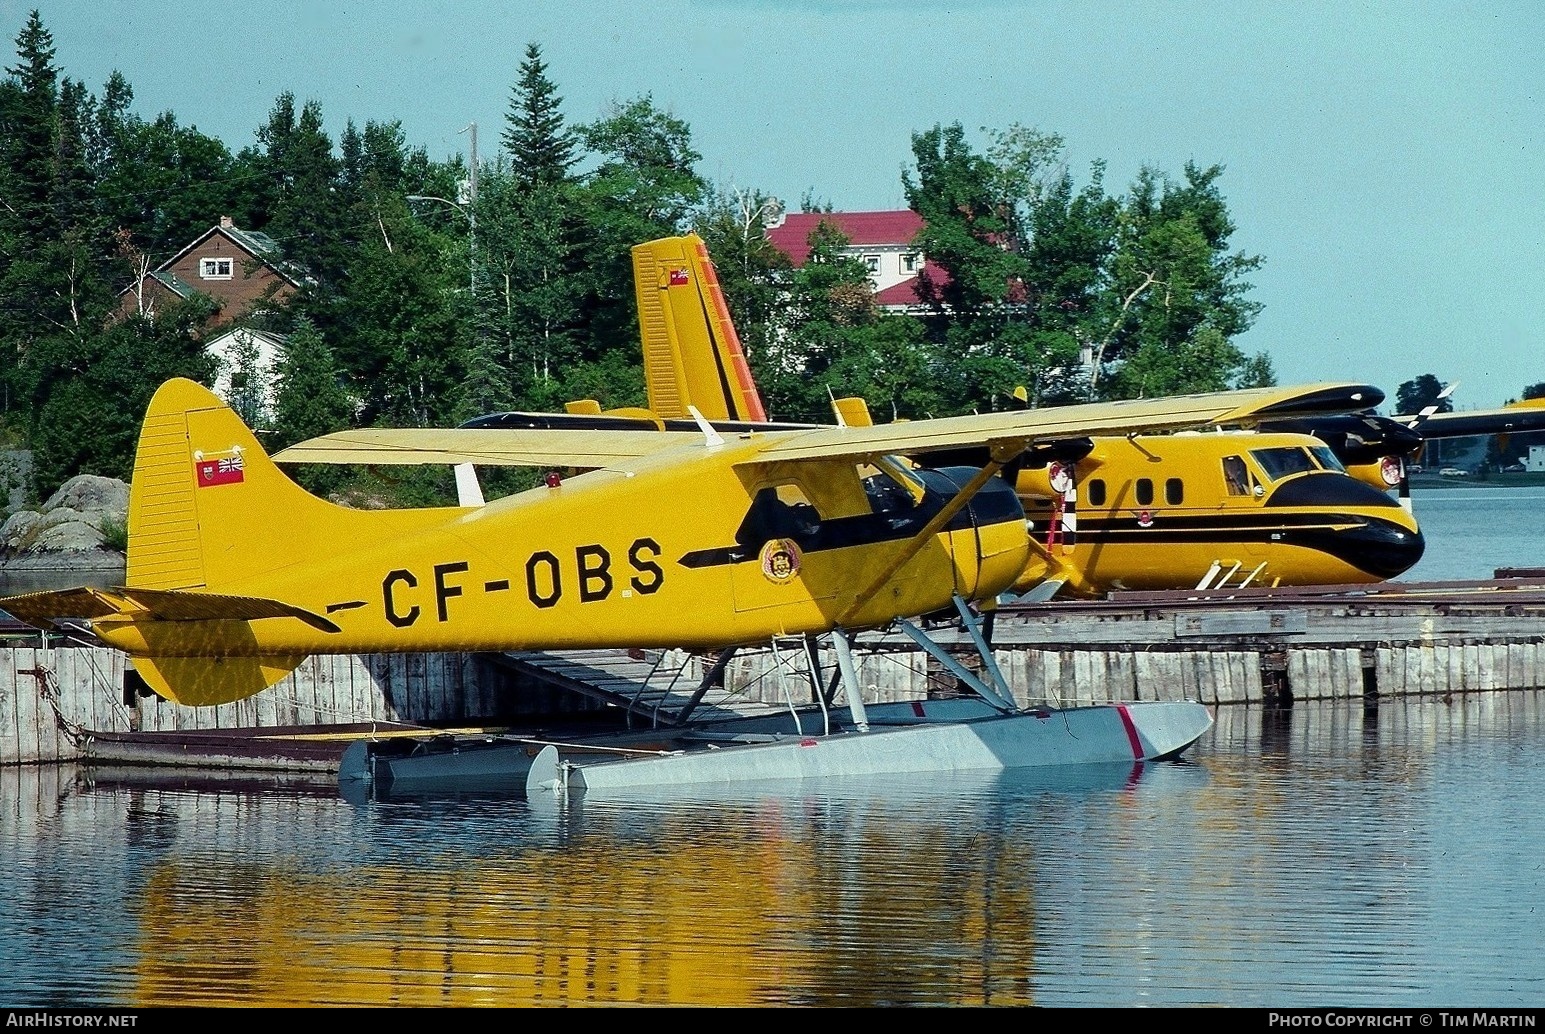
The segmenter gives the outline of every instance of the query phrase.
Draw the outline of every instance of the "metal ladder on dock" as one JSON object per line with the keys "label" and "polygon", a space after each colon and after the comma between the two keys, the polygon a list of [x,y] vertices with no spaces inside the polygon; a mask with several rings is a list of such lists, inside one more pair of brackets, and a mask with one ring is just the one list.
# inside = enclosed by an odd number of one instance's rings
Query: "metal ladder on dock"
{"label": "metal ladder on dock", "polygon": [[766,711],[762,705],[734,703],[734,696],[723,688],[722,680],[704,679],[713,667],[712,659],[692,665],[693,656],[678,651],[602,650],[508,652],[492,655],[496,661],[549,686],[624,709],[631,719],[637,717],[649,726],[679,725],[691,718],[724,718]]}

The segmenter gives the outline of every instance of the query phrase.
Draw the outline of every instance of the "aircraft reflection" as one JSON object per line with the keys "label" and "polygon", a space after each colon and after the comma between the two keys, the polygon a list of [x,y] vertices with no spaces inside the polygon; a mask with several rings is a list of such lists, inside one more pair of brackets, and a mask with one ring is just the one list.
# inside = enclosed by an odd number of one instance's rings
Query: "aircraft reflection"
{"label": "aircraft reflection", "polygon": [[[613,1003],[708,1006],[771,1003],[1030,1005],[1040,910],[1036,844],[1003,831],[1006,807],[1062,808],[1133,795],[1155,767],[1198,781],[1205,771],[1168,762],[1150,766],[1124,764],[831,782],[797,781],[568,802],[485,790],[343,802],[312,780],[260,792],[223,782],[201,790],[194,775],[137,786],[123,829],[126,848],[146,856],[132,906],[136,927],[134,1005],[526,1006]],[[130,786],[131,774],[94,775],[82,794]],[[956,959],[944,1000],[936,968],[941,951]],[[332,832],[312,844],[304,831],[324,827]],[[854,942],[869,946],[858,956],[843,947]]]}

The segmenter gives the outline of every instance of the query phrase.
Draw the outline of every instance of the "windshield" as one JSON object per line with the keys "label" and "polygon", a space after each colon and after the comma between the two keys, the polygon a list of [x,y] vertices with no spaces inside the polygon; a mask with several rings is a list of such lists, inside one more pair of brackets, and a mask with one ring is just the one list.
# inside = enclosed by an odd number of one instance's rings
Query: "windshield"
{"label": "windshield", "polygon": [[1316,446],[1311,448],[1311,452],[1323,468],[1330,471],[1345,473],[1347,469],[1329,446]]}
{"label": "windshield", "polygon": [[1299,447],[1281,447],[1252,450],[1251,455],[1270,479],[1275,481],[1291,475],[1319,469],[1306,449]]}

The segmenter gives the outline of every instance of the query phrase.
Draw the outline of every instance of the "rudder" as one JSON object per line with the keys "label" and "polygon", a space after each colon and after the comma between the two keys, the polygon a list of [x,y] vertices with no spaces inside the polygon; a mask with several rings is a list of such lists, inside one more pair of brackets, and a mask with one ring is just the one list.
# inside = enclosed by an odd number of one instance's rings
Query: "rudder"
{"label": "rudder", "polygon": [[649,408],[662,418],[686,418],[694,406],[709,420],[767,421],[766,411],[751,375],[705,244],[695,233],[679,237],[663,238],[633,247],[632,253]]}

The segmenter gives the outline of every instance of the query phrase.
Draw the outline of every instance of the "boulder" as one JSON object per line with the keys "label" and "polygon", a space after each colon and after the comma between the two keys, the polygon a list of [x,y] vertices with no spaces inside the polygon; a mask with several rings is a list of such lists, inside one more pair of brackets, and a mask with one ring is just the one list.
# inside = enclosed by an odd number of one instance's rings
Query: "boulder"
{"label": "boulder", "polygon": [[127,519],[129,487],[120,480],[92,475],[78,475],[64,483],[38,511],[24,510],[14,513],[0,527],[0,567],[15,569],[35,569],[41,566],[62,567],[97,566],[115,559],[121,563],[122,554],[107,548],[104,543],[104,530],[111,525],[123,526]]}
{"label": "boulder", "polygon": [[126,517],[129,495],[129,486],[121,480],[93,475],[77,475],[64,483],[40,509],[44,514],[60,508],[66,508],[86,514],[99,514],[112,515],[121,520]]}

